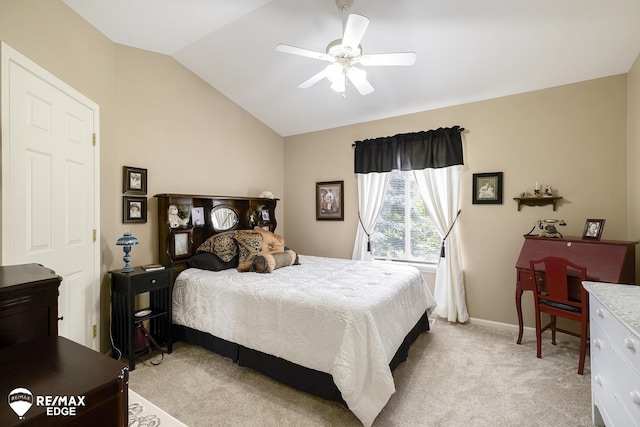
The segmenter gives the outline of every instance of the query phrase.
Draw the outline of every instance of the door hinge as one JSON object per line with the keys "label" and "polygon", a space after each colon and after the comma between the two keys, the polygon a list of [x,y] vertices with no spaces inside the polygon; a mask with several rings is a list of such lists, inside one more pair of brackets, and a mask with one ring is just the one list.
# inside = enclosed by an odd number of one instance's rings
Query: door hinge
{"label": "door hinge", "polygon": [[92,144],[95,148],[96,144],[96,135],[94,132],[92,135]]}
{"label": "door hinge", "polygon": [[97,325],[94,324],[92,328],[93,332],[93,338],[96,338],[97,336]]}
{"label": "door hinge", "polygon": [[92,231],[92,236],[93,242],[96,242],[97,240],[97,231],[98,230],[94,229]]}

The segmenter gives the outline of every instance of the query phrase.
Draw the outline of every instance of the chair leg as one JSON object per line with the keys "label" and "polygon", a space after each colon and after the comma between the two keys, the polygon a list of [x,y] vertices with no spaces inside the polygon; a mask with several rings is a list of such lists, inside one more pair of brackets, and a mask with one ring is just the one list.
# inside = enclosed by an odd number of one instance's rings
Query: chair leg
{"label": "chair leg", "polygon": [[555,345],[556,345],[556,316],[554,315],[550,315],[551,322],[552,338],[552,344]]}
{"label": "chair leg", "polygon": [[541,353],[541,325],[540,312],[536,312],[536,340],[537,358],[542,358]]}
{"label": "chair leg", "polygon": [[586,321],[583,321],[581,325],[581,332],[580,355],[578,373],[579,375],[583,375],[586,353],[586,346],[588,338],[587,334],[588,326]]}

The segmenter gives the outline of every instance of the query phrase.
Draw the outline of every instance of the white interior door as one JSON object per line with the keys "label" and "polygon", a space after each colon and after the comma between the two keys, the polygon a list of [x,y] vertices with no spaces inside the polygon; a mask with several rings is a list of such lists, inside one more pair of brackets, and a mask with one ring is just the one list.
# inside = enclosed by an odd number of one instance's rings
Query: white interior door
{"label": "white interior door", "polygon": [[37,263],[53,269],[62,279],[58,307],[60,320],[58,324],[59,334],[91,348],[98,349],[97,325],[99,313],[98,202],[98,149],[95,143],[99,118],[98,106],[91,101],[3,43],[2,55],[2,265]]}

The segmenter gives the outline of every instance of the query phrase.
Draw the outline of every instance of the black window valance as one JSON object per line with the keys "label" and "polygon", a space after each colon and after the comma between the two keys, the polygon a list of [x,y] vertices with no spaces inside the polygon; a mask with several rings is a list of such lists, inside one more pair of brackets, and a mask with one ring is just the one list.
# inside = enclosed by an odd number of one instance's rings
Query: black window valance
{"label": "black window valance", "polygon": [[405,171],[432,168],[439,168],[463,164],[462,139],[460,133],[463,129],[458,126],[439,129],[364,140],[355,142],[355,156],[354,169],[355,173],[365,174],[372,172],[389,172],[396,169]]}

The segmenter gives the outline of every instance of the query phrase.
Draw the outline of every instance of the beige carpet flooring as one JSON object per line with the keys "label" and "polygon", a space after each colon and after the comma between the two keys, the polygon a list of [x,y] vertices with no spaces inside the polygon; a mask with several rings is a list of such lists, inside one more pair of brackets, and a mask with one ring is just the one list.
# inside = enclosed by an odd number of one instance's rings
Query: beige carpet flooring
{"label": "beige carpet flooring", "polygon": [[[549,336],[545,332],[542,360],[535,357],[535,337],[525,335],[522,345],[515,344],[516,335],[484,326],[452,324],[437,319],[432,325],[432,330],[421,335],[411,348],[409,358],[394,371],[396,392],[374,422],[374,427],[393,426],[481,427],[488,426],[591,426],[590,370],[588,357],[583,376],[577,375],[578,343],[571,337],[559,335],[556,346],[551,345]],[[173,353],[165,357],[161,365],[153,366],[147,361],[137,363],[134,371],[130,373],[130,386],[138,393],[190,427],[234,426],[360,426],[360,422],[345,406],[315,397],[280,384],[252,370],[235,365],[230,360],[196,346],[176,342]]]}

